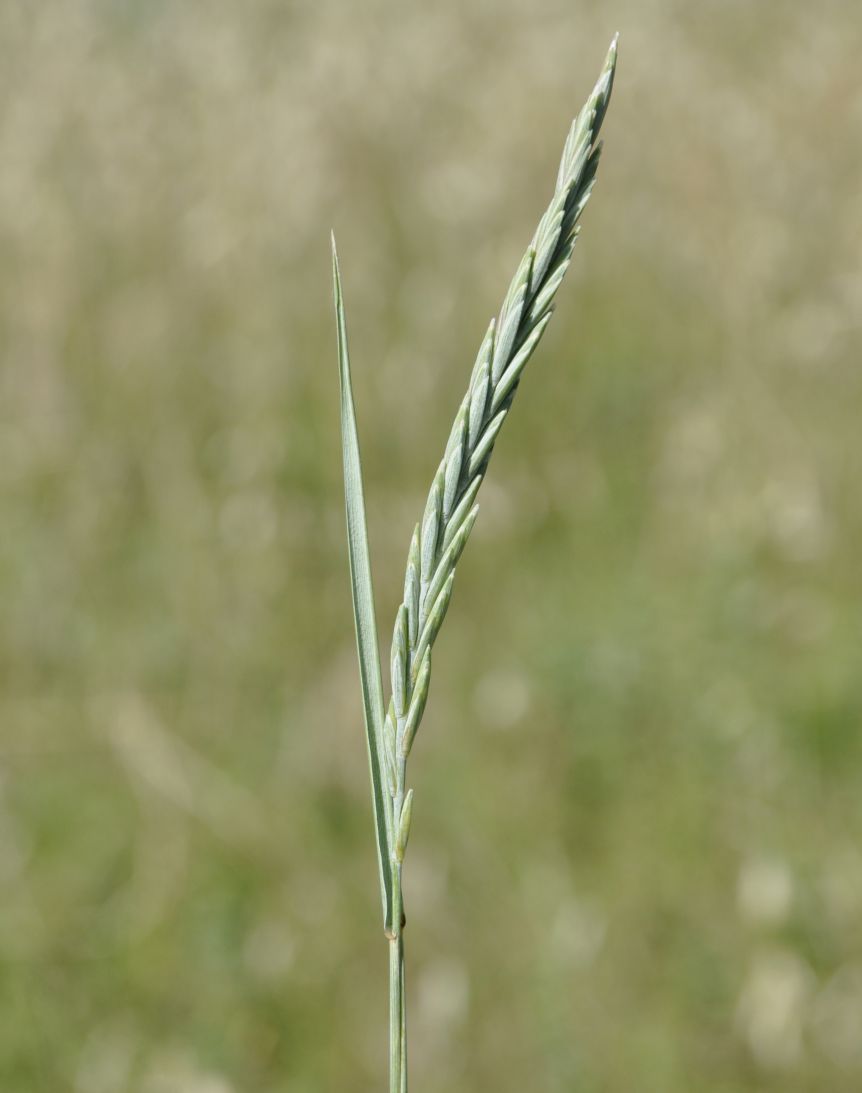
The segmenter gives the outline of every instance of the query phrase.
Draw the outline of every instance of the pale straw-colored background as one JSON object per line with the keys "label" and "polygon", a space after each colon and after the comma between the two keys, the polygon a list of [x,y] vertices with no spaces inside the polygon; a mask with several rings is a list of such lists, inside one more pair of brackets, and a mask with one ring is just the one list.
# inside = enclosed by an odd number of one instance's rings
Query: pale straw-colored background
{"label": "pale straw-colored background", "polygon": [[406,883],[413,1085],[424,1093],[537,1090],[589,1093],[848,1093],[862,1089],[862,380],[860,376],[862,173],[862,24],[856,2],[516,2],[3,0],[0,18],[0,1087],[9,1093],[303,1093],[381,1089],[385,1081],[385,970],[346,573],[327,233],[338,232],[347,297],[382,630],[389,631],[410,533],[482,335],[549,195],[564,134],[619,29],[620,65],[601,172],[555,321],[527,375],[494,462],[435,663],[433,693],[412,768],[417,802]]}

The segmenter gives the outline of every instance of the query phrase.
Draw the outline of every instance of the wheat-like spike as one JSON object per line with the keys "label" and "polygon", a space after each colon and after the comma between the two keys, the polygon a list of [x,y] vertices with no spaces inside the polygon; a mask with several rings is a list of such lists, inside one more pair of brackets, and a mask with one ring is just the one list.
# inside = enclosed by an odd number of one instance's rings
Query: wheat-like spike
{"label": "wheat-like spike", "polygon": [[390,1093],[407,1093],[402,867],[411,827],[413,791],[406,788],[406,766],[427,702],[434,644],[450,604],[456,568],[478,514],[476,500],[496,439],[507,417],[524,370],[550,321],[556,294],[572,258],[580,217],[592,190],[601,153],[598,137],[612,91],[617,48],[615,37],[596,86],[568,130],[552,198],[513,277],[497,317],[490,320],[420,519],[411,538],[401,603],[396,616],[390,658],[391,697],[385,715],[368,556],[367,535],[340,279],[332,245],[342,398],[342,427],[352,587],[375,815],[385,930],[389,941]]}
{"label": "wheat-like spike", "polygon": [[409,753],[425,705],[430,673],[430,650],[448,606],[457,562],[476,519],[475,499],[498,433],[506,418],[523,371],[551,318],[553,300],[570,262],[578,229],[577,223],[592,189],[602,147],[597,139],[611,93],[616,60],[616,37],[595,88],[570,128],[563,151],[554,195],[512,280],[497,319],[492,319],[479,351],[468,388],[455,419],[443,459],[432,484],[423,519],[412,540],[408,562],[404,600],[396,623],[392,657],[397,733],[387,732],[387,764],[400,774],[396,797],[403,799],[403,761],[399,772],[397,749],[404,761]]}

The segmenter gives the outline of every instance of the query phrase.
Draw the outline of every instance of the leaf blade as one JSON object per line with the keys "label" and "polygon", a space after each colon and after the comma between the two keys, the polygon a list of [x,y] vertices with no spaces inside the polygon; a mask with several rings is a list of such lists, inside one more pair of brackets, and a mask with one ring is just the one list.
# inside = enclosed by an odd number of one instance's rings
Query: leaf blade
{"label": "leaf blade", "polygon": [[351,380],[345,315],[338,258],[333,234],[332,241],[333,281],[337,331],[341,404],[341,429],[348,542],[353,608],[372,792],[378,862],[385,931],[392,929],[392,897],[391,848],[393,844],[392,822],[384,793],[384,744],[383,740],[384,702],[378,643],[359,447]]}

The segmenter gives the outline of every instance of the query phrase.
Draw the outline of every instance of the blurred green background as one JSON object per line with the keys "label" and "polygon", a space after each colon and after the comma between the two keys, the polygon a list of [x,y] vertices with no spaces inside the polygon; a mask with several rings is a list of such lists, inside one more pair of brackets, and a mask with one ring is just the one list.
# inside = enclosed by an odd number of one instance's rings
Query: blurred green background
{"label": "blurred green background", "polygon": [[8,1093],[271,1093],[384,1088],[386,979],[347,579],[328,232],[337,230],[345,280],[381,629],[389,634],[409,539],[485,327],[549,197],[567,124],[592,86],[613,31],[622,31],[620,65],[599,180],[554,323],[529,371],[495,458],[435,662],[434,690],[411,771],[417,798],[406,882],[413,1085],[426,1093],[490,1090],[841,1093],[862,1089],[862,466],[860,361],[862,178],[862,23],[854,0],[762,4],[668,0],[367,2],[3,0],[0,27],[0,1084]]}

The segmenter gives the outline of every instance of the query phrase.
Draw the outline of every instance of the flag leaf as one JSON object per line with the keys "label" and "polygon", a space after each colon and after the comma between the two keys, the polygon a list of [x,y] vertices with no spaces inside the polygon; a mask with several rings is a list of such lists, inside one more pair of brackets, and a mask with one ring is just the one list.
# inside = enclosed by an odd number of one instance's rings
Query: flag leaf
{"label": "flag leaf", "polygon": [[345,317],[339,265],[333,235],[332,254],[341,400],[341,425],[348,545],[354,617],[365,727],[371,779],[376,837],[385,931],[392,931],[392,898],[391,849],[393,844],[392,821],[384,792],[384,705],[359,447],[352,388]]}

